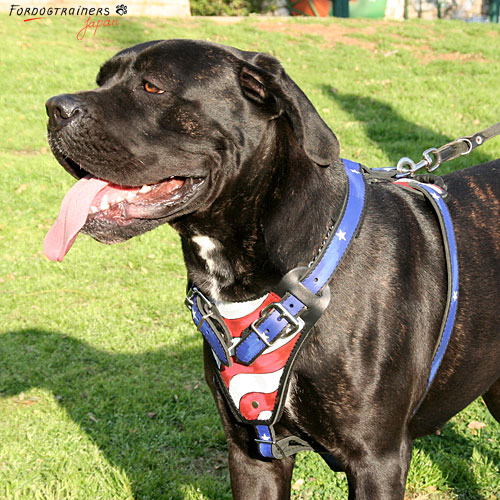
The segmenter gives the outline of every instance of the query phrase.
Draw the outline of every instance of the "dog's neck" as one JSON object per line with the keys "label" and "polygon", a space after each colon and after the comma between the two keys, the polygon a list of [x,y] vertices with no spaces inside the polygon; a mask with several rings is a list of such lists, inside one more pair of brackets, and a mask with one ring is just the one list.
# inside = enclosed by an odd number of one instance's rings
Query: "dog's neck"
{"label": "dog's neck", "polygon": [[[231,181],[222,180],[224,187],[214,203],[206,211],[198,212],[172,225],[181,233],[184,255],[190,282],[216,301],[244,301],[254,299],[266,293],[292,268],[307,265],[316,255],[329,228],[340,214],[344,200],[347,180],[340,161],[326,168],[315,165],[295,142],[294,148],[282,144],[270,149],[270,142],[284,140],[269,134],[252,159],[240,167],[241,171]],[[271,155],[265,154],[271,150],[279,153]]]}

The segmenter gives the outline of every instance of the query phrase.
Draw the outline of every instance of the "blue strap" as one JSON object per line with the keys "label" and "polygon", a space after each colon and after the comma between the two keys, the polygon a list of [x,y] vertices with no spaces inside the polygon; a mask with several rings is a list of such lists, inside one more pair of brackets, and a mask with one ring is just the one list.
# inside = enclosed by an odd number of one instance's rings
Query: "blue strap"
{"label": "blue strap", "polygon": [[269,458],[275,458],[273,452],[272,446],[274,441],[274,434],[271,427],[267,425],[256,425],[255,427],[258,437],[256,440],[260,454],[264,457]]}
{"label": "blue strap", "polygon": [[[316,295],[328,284],[353,238],[359,225],[364,206],[365,192],[365,185],[363,175],[359,164],[348,160],[342,160],[348,180],[348,191],[342,217],[332,232],[328,244],[314,264],[299,280],[306,292]],[[245,364],[251,364],[268,346],[278,338],[293,329],[290,325],[290,318],[299,318],[304,312],[307,306],[292,291],[285,295],[280,303],[285,311],[272,308],[271,313],[257,321],[246,334],[236,348],[236,355],[238,362]]]}
{"label": "blue strap", "polygon": [[455,319],[458,302],[459,286],[459,270],[456,244],[452,220],[447,206],[440,193],[430,185],[414,181],[409,184],[424,193],[434,207],[440,224],[443,240],[447,265],[448,283],[447,302],[440,334],[438,345],[432,361],[427,385],[424,394],[415,408],[412,417],[416,413],[428,393],[445,354],[450,340]]}
{"label": "blue strap", "polygon": [[[217,330],[210,319],[211,316],[220,317],[220,313],[216,312],[216,306],[210,302],[203,296],[199,290],[193,289],[191,296],[187,298],[188,306],[191,311],[193,321],[205,339],[209,344],[219,359],[221,363],[230,366],[229,347],[220,334],[217,334]],[[208,309],[204,314],[200,309],[200,302]],[[223,328],[223,324],[219,321],[220,328]]]}
{"label": "blue strap", "polygon": [[311,270],[301,282],[307,289],[316,294],[329,282],[340,262],[357,230],[360,221],[364,206],[365,194],[365,185],[362,172],[359,164],[348,160],[343,160],[345,170],[347,174],[349,190],[345,210],[340,222],[336,227],[334,236],[325,252],[317,264]]}
{"label": "blue strap", "polygon": [[282,459],[296,454],[302,451],[315,451],[307,442],[296,436],[290,436],[280,439],[276,439],[276,437],[273,425],[258,424],[254,425],[257,435],[256,441],[259,453],[266,458],[271,458]]}
{"label": "blue strap", "polygon": [[[252,330],[238,345],[236,349],[236,354],[238,361],[244,364],[250,364],[271,344],[280,336],[290,324],[278,310],[274,310],[263,320],[254,325]],[[305,305],[293,295],[289,295],[281,301],[283,308],[292,316],[298,315],[305,309]]]}

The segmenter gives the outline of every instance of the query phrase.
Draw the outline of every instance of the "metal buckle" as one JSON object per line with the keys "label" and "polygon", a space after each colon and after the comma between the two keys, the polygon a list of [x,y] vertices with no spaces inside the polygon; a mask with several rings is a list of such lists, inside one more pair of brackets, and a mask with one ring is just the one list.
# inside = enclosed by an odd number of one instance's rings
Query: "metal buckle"
{"label": "metal buckle", "polygon": [[[261,312],[261,316],[250,325],[251,330],[258,336],[267,347],[271,347],[276,340],[281,337],[288,337],[302,330],[305,324],[301,318],[295,318],[281,303],[277,302],[278,303],[272,303],[263,308]],[[287,328],[291,328],[291,330],[278,334],[273,340],[269,340],[266,334],[261,332],[257,328],[256,323],[261,320],[265,314],[274,309],[280,313],[279,322],[284,318],[288,324]]]}
{"label": "metal buckle", "polygon": [[[213,310],[212,312],[213,304],[202,294],[203,293],[194,286],[188,293],[187,298],[186,296],[185,302],[188,308],[192,309],[194,302],[194,298],[195,294],[200,298],[203,304],[203,309],[199,308],[201,315],[202,315],[201,320],[197,325],[197,329],[200,330],[204,322],[213,315]],[[207,313],[204,313],[204,309],[208,311]]]}
{"label": "metal buckle", "polygon": [[192,308],[194,304],[193,297],[197,290],[195,287],[191,287],[193,288],[190,288],[184,302],[187,307],[191,309]]}
{"label": "metal buckle", "polygon": [[203,294],[199,289],[195,288],[194,289],[195,291],[198,296],[199,296],[203,303],[204,308],[210,310],[213,308],[214,304],[206,297]]}
{"label": "metal buckle", "polygon": [[193,299],[195,294],[199,296],[201,299],[205,307],[210,310],[213,306],[213,303],[208,300],[198,288],[194,287],[192,287],[189,291],[187,297],[186,295],[185,303],[187,306],[191,308],[194,304],[194,300]]}

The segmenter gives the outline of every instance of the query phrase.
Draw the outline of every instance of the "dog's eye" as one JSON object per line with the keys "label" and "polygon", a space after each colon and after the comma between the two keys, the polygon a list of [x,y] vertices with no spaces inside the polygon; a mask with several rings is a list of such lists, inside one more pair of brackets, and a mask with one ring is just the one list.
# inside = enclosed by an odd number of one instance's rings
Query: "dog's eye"
{"label": "dog's eye", "polygon": [[159,88],[153,84],[145,80],[143,86],[146,92],[150,93],[159,94],[163,94],[165,91]]}

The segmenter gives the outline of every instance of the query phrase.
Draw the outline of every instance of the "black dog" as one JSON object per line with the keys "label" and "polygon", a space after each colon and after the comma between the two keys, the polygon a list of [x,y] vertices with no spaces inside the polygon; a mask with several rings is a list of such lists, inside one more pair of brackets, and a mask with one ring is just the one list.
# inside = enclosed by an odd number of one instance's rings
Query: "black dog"
{"label": "black dog", "polygon": [[[95,192],[78,188],[81,195],[59,218],[70,235],[48,237],[47,247],[53,258],[62,259],[83,223],[83,231],[105,244],[122,241],[168,222],[180,233],[190,283],[217,302],[248,301],[269,292],[291,268],[307,265],[318,251],[327,229],[341,212],[347,180],[339,156],[338,140],[274,57],[198,41],[174,40],[145,43],[121,52],[101,66],[95,90],[53,97],[47,102],[49,141],[55,156],[69,173],[95,187]],[[498,296],[500,292],[500,160],[445,176],[449,194],[446,200],[455,225],[460,267],[460,301],[449,347],[429,393],[413,418],[412,413],[424,392],[446,302],[447,277],[442,242],[436,219],[426,200],[390,183],[367,184],[367,209],[363,224],[330,284],[331,303],[314,327],[297,358],[283,415],[275,430],[282,436],[295,435],[329,456],[328,463],[346,472],[352,500],[403,499],[413,439],[435,431],[481,394],[495,418],[500,421],[500,323],[498,319]],[[211,351],[205,342],[206,378],[214,394],[228,440],[232,490],[236,499],[288,499],[294,459],[266,460],[258,455],[252,428],[236,421],[214,382],[216,365]],[[98,179],[129,188],[113,188]]]}

